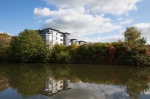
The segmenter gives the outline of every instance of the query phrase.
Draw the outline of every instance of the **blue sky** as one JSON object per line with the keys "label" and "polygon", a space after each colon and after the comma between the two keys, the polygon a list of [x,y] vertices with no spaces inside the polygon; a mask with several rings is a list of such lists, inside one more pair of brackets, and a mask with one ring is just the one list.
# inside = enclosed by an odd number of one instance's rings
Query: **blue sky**
{"label": "blue sky", "polygon": [[125,31],[126,27],[134,26],[142,32],[142,36],[146,37],[149,44],[150,42],[150,37],[149,33],[150,29],[150,15],[149,11],[150,7],[150,0],[1,0],[0,3],[1,4],[0,9],[0,32],[4,32],[8,33],[12,35],[16,35],[21,31],[25,29],[40,29],[50,27],[57,29],[63,32],[67,32],[71,33],[70,39],[71,38],[76,38],[80,40],[82,40],[94,42],[109,42],[116,41],[120,39],[123,41],[123,32]]}

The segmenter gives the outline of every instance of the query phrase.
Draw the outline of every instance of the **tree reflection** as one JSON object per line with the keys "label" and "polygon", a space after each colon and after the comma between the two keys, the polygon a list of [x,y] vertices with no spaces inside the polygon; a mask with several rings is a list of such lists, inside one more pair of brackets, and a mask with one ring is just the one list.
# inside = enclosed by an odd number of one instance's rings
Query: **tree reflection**
{"label": "tree reflection", "polygon": [[[141,69],[133,67],[123,66],[108,66],[88,65],[64,65],[56,64],[58,65],[53,64],[49,65],[50,64],[22,64],[18,65],[18,64],[9,65],[5,64],[6,65],[0,65],[0,92],[8,88],[8,85],[13,88],[17,90],[18,93],[20,94],[24,97],[28,97],[39,94],[49,95],[53,95],[50,93],[56,93],[62,90],[70,88],[68,86],[68,80],[70,80],[70,82],[76,82],[81,81],[87,83],[105,84],[108,85],[126,86],[129,96],[135,99],[143,92],[148,90],[149,88],[148,84],[150,81],[150,71],[149,73],[150,68],[141,68]],[[57,87],[51,87],[55,84],[57,84]]]}
{"label": "tree reflection", "polygon": [[1,92],[9,87],[8,81],[9,80],[1,75],[0,76],[0,92]]}
{"label": "tree reflection", "polygon": [[[92,65],[84,66],[79,65],[77,66],[73,66],[74,69],[72,69],[73,71],[72,70],[73,75],[75,74],[78,78],[79,79],[84,82],[102,84],[115,85],[126,86],[127,88],[127,92],[131,98],[132,96],[133,98],[134,99],[143,92],[148,90],[149,88],[149,86],[147,85],[150,81],[150,68],[141,68],[141,69],[133,67],[126,67],[120,66],[122,67],[114,66],[96,66]],[[77,68],[79,69],[76,69]]]}
{"label": "tree reflection", "polygon": [[0,67],[0,92],[1,92],[8,88],[9,86],[8,80],[5,75],[5,72],[7,72],[7,67],[5,67],[5,64],[1,64]]}
{"label": "tree reflection", "polygon": [[27,97],[38,94],[40,89],[41,89],[44,83],[45,77],[46,76],[48,75],[46,69],[47,68],[45,68],[41,66],[41,67],[37,65],[37,66],[28,65],[24,65],[20,66],[16,65],[17,66],[11,66],[10,68],[11,72],[8,73],[7,76],[8,77],[10,86],[17,90],[22,96]]}
{"label": "tree reflection", "polygon": [[[6,74],[4,76],[8,79],[9,83],[9,87],[10,86],[15,89],[16,89],[18,93],[20,93],[23,97],[27,97],[38,94],[40,89],[42,88],[45,80],[45,78],[48,74],[49,76],[47,69],[47,67],[42,66],[38,64],[37,63],[35,67],[33,64],[25,64],[17,65],[19,64],[14,64],[10,66],[4,66],[9,68],[6,68],[9,70],[1,71]],[[8,71],[10,72],[5,72]]]}

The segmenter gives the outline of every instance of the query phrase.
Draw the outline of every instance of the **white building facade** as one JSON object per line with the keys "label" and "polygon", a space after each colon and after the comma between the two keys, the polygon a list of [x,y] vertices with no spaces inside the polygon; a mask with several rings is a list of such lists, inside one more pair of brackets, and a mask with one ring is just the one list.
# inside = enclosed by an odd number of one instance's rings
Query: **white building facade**
{"label": "white building facade", "polygon": [[39,30],[40,37],[41,36],[46,42],[46,44],[52,47],[53,46],[56,44],[69,46],[69,35],[71,34],[67,33],[61,32],[55,29],[49,28],[45,28],[47,29]]}

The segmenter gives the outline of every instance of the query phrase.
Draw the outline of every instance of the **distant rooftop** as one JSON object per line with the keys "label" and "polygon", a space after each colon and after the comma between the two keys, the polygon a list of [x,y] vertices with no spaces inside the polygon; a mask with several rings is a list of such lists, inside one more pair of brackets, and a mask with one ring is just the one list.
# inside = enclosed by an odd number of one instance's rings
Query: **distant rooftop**
{"label": "distant rooftop", "polygon": [[73,39],[69,39],[72,40],[78,40],[74,38],[71,38]]}

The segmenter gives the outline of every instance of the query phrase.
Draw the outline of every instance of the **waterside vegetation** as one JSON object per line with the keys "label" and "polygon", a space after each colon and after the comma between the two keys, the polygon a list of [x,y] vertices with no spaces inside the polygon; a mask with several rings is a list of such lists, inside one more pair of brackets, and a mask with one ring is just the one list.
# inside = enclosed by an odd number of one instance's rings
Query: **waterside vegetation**
{"label": "waterside vegetation", "polygon": [[102,64],[119,65],[123,65],[144,66],[150,66],[150,46],[146,44],[146,38],[145,38],[141,36],[141,32],[139,31],[134,27],[128,27],[124,33],[124,41],[113,42],[109,43],[89,43],[81,45],[77,45],[73,44],[69,46],[60,45],[56,45],[50,48],[45,44],[45,42],[37,32],[38,31],[32,30],[27,30],[27,29],[22,32],[20,32],[18,36],[11,37],[7,34],[5,33],[1,33],[0,36],[0,62],[15,62],[19,63],[38,62],[59,63],[69,63],[90,64]]}

